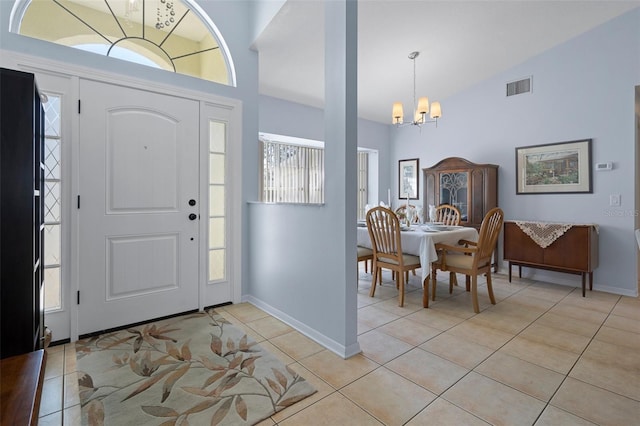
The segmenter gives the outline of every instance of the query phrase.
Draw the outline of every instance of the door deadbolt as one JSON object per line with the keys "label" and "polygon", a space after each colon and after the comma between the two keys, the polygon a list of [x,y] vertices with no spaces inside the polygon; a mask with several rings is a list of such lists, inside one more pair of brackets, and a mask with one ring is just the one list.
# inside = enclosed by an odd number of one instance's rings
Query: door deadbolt
{"label": "door deadbolt", "polygon": [[196,204],[196,200],[194,199],[190,199],[188,203],[190,207],[191,206],[195,206]]}

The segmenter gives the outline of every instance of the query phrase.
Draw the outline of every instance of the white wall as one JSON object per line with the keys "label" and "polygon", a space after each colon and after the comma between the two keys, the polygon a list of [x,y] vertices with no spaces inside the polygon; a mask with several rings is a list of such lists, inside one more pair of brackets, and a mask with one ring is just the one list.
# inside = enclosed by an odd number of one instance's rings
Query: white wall
{"label": "white wall", "polygon": [[[564,222],[595,223],[600,226],[600,263],[594,274],[594,288],[620,294],[637,295],[636,266],[636,251],[633,233],[635,217],[638,213],[635,207],[635,141],[634,86],[640,84],[640,7],[622,16],[458,94],[442,101],[443,117],[436,128],[424,127],[421,136],[416,128],[394,129],[391,134],[393,153],[390,166],[395,170],[398,159],[420,157],[420,168],[430,167],[445,157],[458,156],[477,163],[499,164],[499,204],[505,212],[505,218]],[[592,164],[611,161],[615,169],[607,172],[593,172],[593,194],[559,194],[515,195],[515,147],[576,140],[593,138]],[[504,83],[533,75],[533,93],[506,98]],[[555,281],[575,285],[580,281],[578,276],[527,269],[529,276],[551,278]],[[622,206],[609,207],[609,194],[621,194]],[[397,170],[392,189],[397,194]]]}

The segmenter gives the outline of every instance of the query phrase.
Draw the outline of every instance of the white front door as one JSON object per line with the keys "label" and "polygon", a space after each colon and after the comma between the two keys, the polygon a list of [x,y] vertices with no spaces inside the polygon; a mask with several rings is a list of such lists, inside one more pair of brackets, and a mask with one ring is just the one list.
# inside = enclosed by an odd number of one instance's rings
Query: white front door
{"label": "white front door", "polygon": [[199,102],[191,100],[81,79],[80,85],[81,111],[79,147],[79,189],[78,242],[79,246],[78,283],[79,292],[78,333],[82,335],[199,308],[199,233]]}

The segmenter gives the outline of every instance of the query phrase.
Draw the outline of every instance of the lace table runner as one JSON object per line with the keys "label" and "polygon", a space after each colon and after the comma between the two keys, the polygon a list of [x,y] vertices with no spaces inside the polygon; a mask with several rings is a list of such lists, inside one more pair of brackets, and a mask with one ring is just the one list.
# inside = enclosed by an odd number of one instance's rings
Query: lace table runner
{"label": "lace table runner", "polygon": [[571,228],[574,224],[543,223],[545,222],[514,221],[518,227],[542,248],[546,248]]}

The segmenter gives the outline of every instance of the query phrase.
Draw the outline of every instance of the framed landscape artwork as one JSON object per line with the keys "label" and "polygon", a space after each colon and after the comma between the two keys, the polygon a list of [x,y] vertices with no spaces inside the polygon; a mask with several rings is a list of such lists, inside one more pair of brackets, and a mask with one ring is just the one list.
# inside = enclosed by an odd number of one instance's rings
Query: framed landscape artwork
{"label": "framed landscape artwork", "polygon": [[576,193],[592,193],[591,139],[580,140],[516,148],[516,194]]}
{"label": "framed landscape artwork", "polygon": [[399,185],[399,189],[398,193],[400,199],[411,199],[418,199],[419,189],[419,159],[414,159],[399,160],[399,177],[398,181]]}

